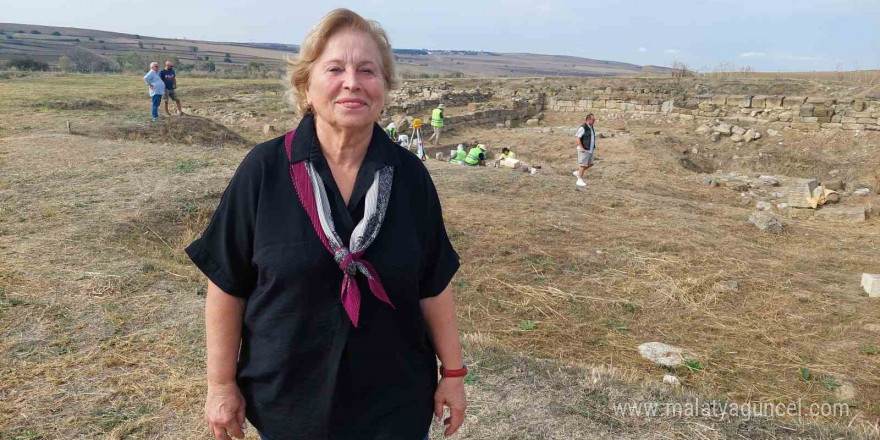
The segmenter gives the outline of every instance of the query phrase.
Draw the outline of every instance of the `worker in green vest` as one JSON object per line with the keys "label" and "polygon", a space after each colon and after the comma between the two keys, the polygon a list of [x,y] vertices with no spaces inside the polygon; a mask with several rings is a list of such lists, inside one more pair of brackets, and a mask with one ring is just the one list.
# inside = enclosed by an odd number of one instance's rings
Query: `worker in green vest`
{"label": "worker in green vest", "polygon": [[455,155],[450,159],[450,163],[458,164],[461,165],[465,165],[465,160],[467,155],[462,144],[457,145],[457,151]]}
{"label": "worker in green vest", "polygon": [[466,165],[473,166],[485,166],[485,161],[486,157],[485,154],[486,148],[484,144],[480,144],[475,147],[471,148],[468,152],[464,160]]}
{"label": "worker in green vest", "polygon": [[434,131],[429,141],[435,144],[439,143],[441,131],[444,125],[444,121],[443,112],[444,106],[441,102],[437,108],[432,111],[431,120],[431,125]]}
{"label": "worker in green vest", "polygon": [[392,141],[396,143],[397,141],[397,133],[396,126],[394,122],[392,122],[388,124],[388,125],[385,129],[385,131],[389,136],[392,140]]}

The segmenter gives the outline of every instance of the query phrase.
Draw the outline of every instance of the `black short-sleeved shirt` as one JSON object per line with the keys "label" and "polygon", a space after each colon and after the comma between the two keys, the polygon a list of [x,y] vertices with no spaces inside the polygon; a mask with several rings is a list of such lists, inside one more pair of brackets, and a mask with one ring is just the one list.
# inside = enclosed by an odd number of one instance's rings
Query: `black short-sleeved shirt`
{"label": "black short-sleeved shirt", "polygon": [[318,144],[312,116],[303,118],[293,139],[292,161],[311,160],[325,184],[338,234],[347,242],[357,222],[363,217],[365,195],[379,166],[394,166],[392,193],[380,234],[362,257],[376,268],[395,310],[374,297],[362,275],[357,275],[361,296],[359,328],[354,328],[340,303],[342,272],[318,238],[293,188],[283,136],[259,145],[250,152],[237,169],[206,231],[185,250],[193,261],[222,291],[246,299],[237,380],[246,401],[248,420],[271,440],[372,439],[414,440],[425,436],[430,423],[437,380],[436,358],[419,305],[421,299],[441,294],[459,267],[458,257],[447,237],[436,190],[425,167],[415,155],[394,144],[376,124],[348,206],[345,205]]}

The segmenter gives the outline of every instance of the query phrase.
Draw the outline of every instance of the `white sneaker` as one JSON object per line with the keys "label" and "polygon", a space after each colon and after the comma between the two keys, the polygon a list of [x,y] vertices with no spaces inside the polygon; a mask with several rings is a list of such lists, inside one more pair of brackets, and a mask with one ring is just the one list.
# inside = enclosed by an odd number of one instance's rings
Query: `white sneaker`
{"label": "white sneaker", "polygon": [[578,172],[576,171],[574,171],[573,174],[575,177],[578,177]]}
{"label": "white sneaker", "polygon": [[582,180],[582,179],[578,179],[576,183],[577,186],[584,187],[588,185]]}

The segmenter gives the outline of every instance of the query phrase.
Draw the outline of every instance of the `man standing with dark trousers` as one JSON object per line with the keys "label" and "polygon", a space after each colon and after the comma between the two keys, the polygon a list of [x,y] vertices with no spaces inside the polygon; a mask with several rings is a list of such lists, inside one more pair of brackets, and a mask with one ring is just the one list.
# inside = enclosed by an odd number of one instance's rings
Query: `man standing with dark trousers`
{"label": "man standing with dark trousers", "polygon": [[166,115],[170,116],[168,105],[169,99],[174,100],[177,106],[177,115],[183,115],[181,103],[176,94],[176,73],[173,69],[173,63],[170,61],[166,61],[164,70],[160,71],[159,75],[165,85],[166,90],[165,95],[164,104]]}
{"label": "man standing with dark trousers", "polygon": [[585,119],[585,123],[579,128],[575,136],[578,140],[577,150],[578,158],[578,170],[573,172],[574,176],[577,177],[576,185],[580,187],[587,186],[583,179],[585,170],[593,166],[593,156],[596,144],[595,139],[596,138],[593,126],[595,119],[593,114],[588,114]]}

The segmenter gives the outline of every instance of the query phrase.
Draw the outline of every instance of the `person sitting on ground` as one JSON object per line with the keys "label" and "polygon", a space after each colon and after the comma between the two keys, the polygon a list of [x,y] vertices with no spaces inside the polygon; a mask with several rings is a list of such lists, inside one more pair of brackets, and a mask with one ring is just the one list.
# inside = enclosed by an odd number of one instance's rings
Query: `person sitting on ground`
{"label": "person sitting on ground", "polygon": [[486,157],[485,155],[486,147],[482,144],[478,144],[478,145],[470,149],[467,154],[465,158],[465,164],[471,166],[485,166],[485,161]]}
{"label": "person sitting on ground", "polygon": [[404,134],[398,134],[397,139],[397,144],[402,147],[405,148],[409,149],[410,144],[410,140],[408,135]]}
{"label": "person sitting on ground", "polygon": [[461,165],[465,165],[465,159],[467,155],[462,144],[457,145],[457,151],[455,155],[450,159],[450,163],[458,164]]}
{"label": "person sitting on ground", "polygon": [[397,142],[397,133],[396,126],[394,122],[392,122],[388,124],[388,125],[385,129],[385,131],[393,141]]}
{"label": "person sitting on ground", "polygon": [[502,153],[500,159],[502,160],[511,159],[515,159],[515,153],[511,151],[510,150],[510,149],[506,147],[502,149]]}

